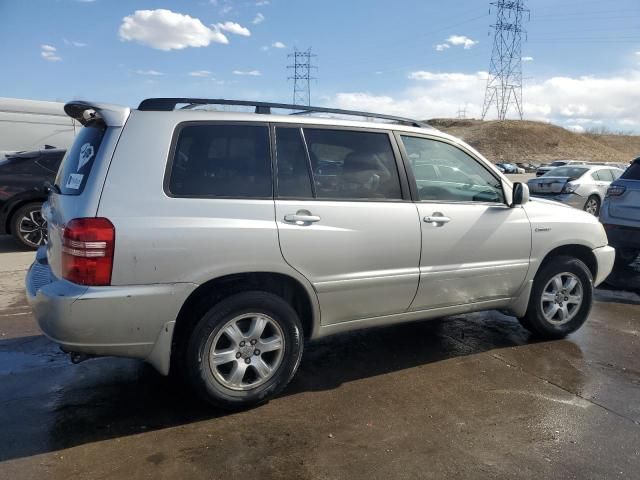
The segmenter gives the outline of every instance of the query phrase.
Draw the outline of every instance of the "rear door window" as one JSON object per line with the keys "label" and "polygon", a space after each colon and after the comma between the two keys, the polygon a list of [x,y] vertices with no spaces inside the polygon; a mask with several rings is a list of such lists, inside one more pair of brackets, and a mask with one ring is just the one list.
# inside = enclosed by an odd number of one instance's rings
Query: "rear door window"
{"label": "rear door window", "polygon": [[181,127],[177,141],[168,182],[168,191],[172,196],[199,197],[246,198],[272,198],[272,186],[271,161],[268,126],[258,125],[242,125],[200,124]]}
{"label": "rear door window", "polygon": [[106,125],[101,122],[91,122],[81,129],[72,146],[65,156],[59,168],[55,183],[62,195],[79,195],[83,191],[102,142],[106,129]]}
{"label": "rear door window", "polygon": [[388,134],[360,131],[305,128],[304,133],[308,148],[317,199],[339,199],[343,200],[356,199],[385,200],[401,199],[401,189],[398,171],[394,154]]}
{"label": "rear door window", "polygon": [[309,170],[309,164],[300,128],[291,128],[277,127],[276,132],[277,187],[279,198],[313,198],[311,180]]}

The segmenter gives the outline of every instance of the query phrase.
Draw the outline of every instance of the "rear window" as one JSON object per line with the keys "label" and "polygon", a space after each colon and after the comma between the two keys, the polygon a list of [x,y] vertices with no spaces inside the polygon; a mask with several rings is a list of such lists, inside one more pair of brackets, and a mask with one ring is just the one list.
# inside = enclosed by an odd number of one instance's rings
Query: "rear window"
{"label": "rear window", "polygon": [[59,189],[61,194],[68,195],[79,195],[83,191],[95,160],[106,130],[106,126],[101,122],[91,122],[81,129],[72,146],[63,159],[58,172],[55,183]]}
{"label": "rear window", "polygon": [[562,166],[564,167],[558,167],[551,170],[545,175],[551,177],[568,177],[571,179],[577,179],[581,177],[585,173],[589,170],[588,168],[580,167]]}
{"label": "rear window", "polygon": [[620,178],[627,180],[640,180],[640,161],[634,161],[623,173]]}
{"label": "rear window", "polygon": [[168,192],[174,196],[197,197],[257,198],[272,198],[272,179],[269,134],[267,126],[243,125],[200,124],[183,126],[178,136],[168,184]]}

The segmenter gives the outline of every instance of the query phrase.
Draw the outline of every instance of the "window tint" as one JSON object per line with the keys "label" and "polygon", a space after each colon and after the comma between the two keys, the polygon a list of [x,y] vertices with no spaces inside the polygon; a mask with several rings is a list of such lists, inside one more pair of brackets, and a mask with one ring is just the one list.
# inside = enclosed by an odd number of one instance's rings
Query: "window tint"
{"label": "window tint", "polygon": [[308,161],[300,129],[298,128],[276,128],[276,140],[277,178],[278,197],[309,198],[313,197],[309,172]]}
{"label": "window tint", "polygon": [[317,197],[331,199],[401,199],[401,191],[397,167],[388,134],[341,130],[315,129],[303,129],[308,147]]}
{"label": "window tint", "polygon": [[58,171],[55,183],[58,187],[61,193],[65,195],[78,195],[83,191],[99,149],[107,127],[101,122],[93,122],[88,124],[80,130],[70,150],[68,150]]}
{"label": "window tint", "polygon": [[272,196],[271,166],[268,128],[264,126],[238,125],[204,125],[186,125],[180,132],[174,155],[169,183],[169,191],[176,196],[225,197],[242,197],[263,198]]}
{"label": "window tint", "polygon": [[402,136],[402,140],[417,183],[419,200],[454,201],[471,201],[504,203],[504,196],[500,180],[495,177],[476,160],[461,150],[447,143],[418,137]]}
{"label": "window tint", "polygon": [[624,179],[633,180],[640,180],[640,161],[634,161],[623,173],[620,178]]}

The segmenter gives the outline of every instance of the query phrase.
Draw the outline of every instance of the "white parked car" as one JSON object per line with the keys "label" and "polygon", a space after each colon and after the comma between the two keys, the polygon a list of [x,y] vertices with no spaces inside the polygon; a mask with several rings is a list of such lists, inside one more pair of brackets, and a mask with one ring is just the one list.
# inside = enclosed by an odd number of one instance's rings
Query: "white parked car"
{"label": "white parked car", "polygon": [[[474,149],[455,138],[411,120],[357,112],[288,105],[181,98],[143,100],[138,109],[80,102],[67,103],[65,111],[85,125],[63,162],[43,212],[50,228],[48,246],[40,248],[26,278],[27,295],[43,332],[79,361],[98,354],[144,359],[165,375],[172,370],[186,377],[202,398],[225,408],[246,407],[267,400],[288,385],[300,363],[305,342],[345,331],[491,309],[509,312],[538,336],[557,339],[575,331],[589,318],[594,288],[611,273],[615,252],[594,216],[545,200],[530,201],[527,185],[512,183]],[[257,113],[207,112],[208,104],[254,105]],[[367,116],[384,122],[315,118],[314,113]],[[308,115],[273,115],[273,108],[285,108]]]}

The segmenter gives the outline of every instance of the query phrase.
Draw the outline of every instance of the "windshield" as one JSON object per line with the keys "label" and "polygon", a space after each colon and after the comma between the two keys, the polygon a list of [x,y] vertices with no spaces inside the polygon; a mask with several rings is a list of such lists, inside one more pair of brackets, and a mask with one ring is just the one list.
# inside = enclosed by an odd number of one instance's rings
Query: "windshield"
{"label": "windshield", "polygon": [[568,177],[573,180],[580,177],[589,170],[588,168],[571,166],[561,166],[553,169],[546,173],[545,176],[552,177]]}
{"label": "windshield", "polygon": [[91,122],[81,129],[72,146],[63,159],[56,178],[55,183],[61,194],[68,195],[79,195],[83,190],[102,141],[106,128],[103,122]]}

